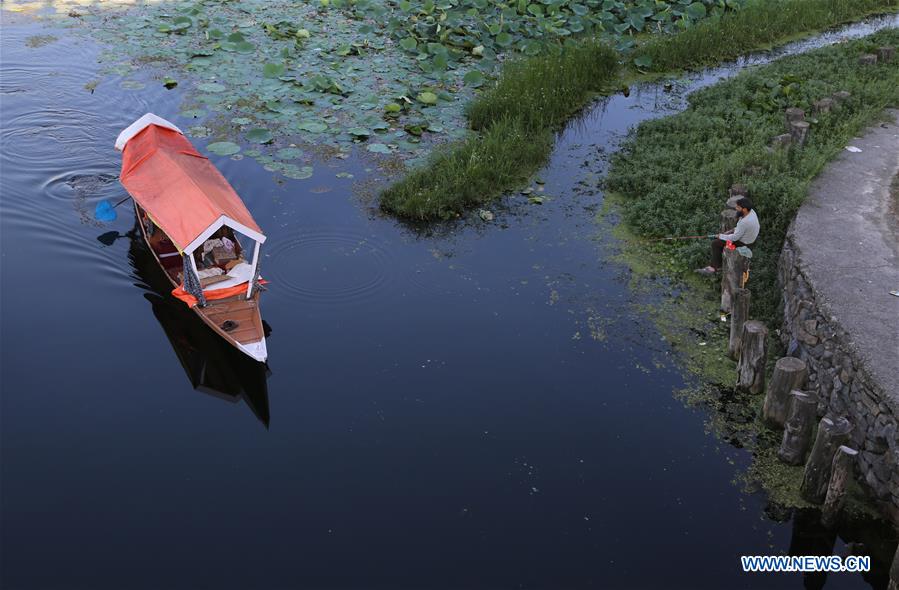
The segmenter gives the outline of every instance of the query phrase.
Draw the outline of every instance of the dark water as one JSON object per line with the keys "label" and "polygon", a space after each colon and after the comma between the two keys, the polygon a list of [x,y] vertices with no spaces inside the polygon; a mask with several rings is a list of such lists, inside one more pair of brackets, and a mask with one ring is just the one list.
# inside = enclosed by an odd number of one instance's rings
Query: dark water
{"label": "dark water", "polygon": [[[494,224],[471,220],[424,235],[378,215],[352,188],[365,174],[365,160],[318,165],[312,180],[279,182],[253,161],[212,156],[269,236],[262,272],[272,283],[261,304],[269,326],[270,374],[222,346],[169,297],[142,244],[129,236],[134,216],[124,206],[116,223],[99,226],[90,219],[97,200],[122,198],[114,140],[120,130],[148,110],[179,123],[179,95],[152,83],[139,92],[122,90],[116,77],[105,77],[92,94],[83,85],[99,77],[96,45],[63,31],[46,47],[29,48],[24,40],[47,30],[3,14],[0,203],[2,351],[2,588],[803,588],[826,580],[795,575],[741,574],[740,554],[812,553],[847,552],[846,541],[883,545],[887,530],[873,526],[840,532],[838,540],[816,528],[814,514],[772,521],[763,494],[746,494],[734,481],[750,457],[704,433],[704,412],[686,408],[671,395],[685,380],[664,358],[666,347],[646,318],[635,312],[626,270],[609,257],[616,245],[592,221],[603,196],[594,189],[607,153],[638,121],[679,109],[685,93],[735,71],[721,68],[665,92],[651,85],[605,102],[564,134],[544,175],[550,200],[538,207],[519,196],[499,203]],[[884,556],[872,575],[831,574],[826,588],[884,587]],[[95,237],[112,229],[123,235],[106,248]],[[351,170],[355,180],[334,178],[336,170]]]}

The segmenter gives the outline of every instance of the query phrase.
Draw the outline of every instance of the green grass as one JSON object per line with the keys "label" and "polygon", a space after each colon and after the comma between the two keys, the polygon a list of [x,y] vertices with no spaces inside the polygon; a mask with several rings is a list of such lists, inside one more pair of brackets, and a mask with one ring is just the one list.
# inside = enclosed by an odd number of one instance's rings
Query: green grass
{"label": "green grass", "polygon": [[693,68],[735,58],[751,50],[781,42],[800,33],[816,31],[842,23],[852,21],[871,13],[899,10],[899,0],[754,0],[741,10],[706,20],[674,36],[655,36],[639,47],[635,53],[635,58],[645,57],[651,60],[650,70],[658,72]]}
{"label": "green grass", "polygon": [[469,105],[467,112],[472,126],[478,134],[434,154],[425,167],[415,170],[381,194],[381,208],[400,216],[421,220],[450,218],[470,207],[482,204],[525,181],[547,158],[552,148],[554,131],[616,75],[618,67],[616,51],[602,44],[589,43],[566,47],[558,57],[544,56],[511,62],[505,66],[498,83]]}
{"label": "green grass", "polygon": [[551,152],[553,142],[551,132],[528,132],[519,120],[504,119],[494,123],[477,137],[438,151],[430,159],[427,167],[414,170],[401,181],[382,194],[381,207],[404,217],[420,220],[451,217],[467,208],[482,204],[503,187],[513,187],[525,181],[530,171],[538,168]]}
{"label": "green grass", "polygon": [[[413,171],[381,193],[380,205],[383,210],[401,217],[418,220],[448,219],[470,208],[482,205],[523,184],[547,160],[552,148],[553,132],[597,94],[620,84],[618,54],[606,45],[588,42],[564,48],[561,54],[513,60],[505,65],[498,83],[470,104],[467,110],[471,128],[477,132],[464,141],[452,144],[436,152],[425,165]],[[899,0],[756,0],[742,10],[704,21],[677,35],[652,37],[639,47],[633,57],[650,57],[653,71],[670,71],[715,63],[738,56],[748,51],[787,41],[799,34],[858,19],[873,12],[899,9]]]}
{"label": "green grass", "polygon": [[[861,40],[809,52],[741,73],[736,77],[691,95],[689,109],[673,116],[640,124],[633,138],[614,156],[606,184],[607,190],[620,194],[623,218],[636,234],[647,237],[711,233],[717,229],[719,212],[725,205],[727,188],[736,182],[747,186],[762,223],[762,233],[754,248],[750,286],[753,293],[753,316],[778,326],[780,294],[776,284],[776,266],[788,225],[805,198],[811,180],[851,139],[880,117],[886,107],[899,105],[899,62],[859,68],[857,57],[882,45],[899,45],[899,29],[890,29]],[[804,149],[766,149],[772,137],[785,131],[783,108],[797,106],[811,113],[812,103],[842,89],[853,94],[838,110],[819,116],[812,126],[809,143]],[[671,247],[664,255],[675,257],[684,268],[707,265],[708,242],[699,241]]]}

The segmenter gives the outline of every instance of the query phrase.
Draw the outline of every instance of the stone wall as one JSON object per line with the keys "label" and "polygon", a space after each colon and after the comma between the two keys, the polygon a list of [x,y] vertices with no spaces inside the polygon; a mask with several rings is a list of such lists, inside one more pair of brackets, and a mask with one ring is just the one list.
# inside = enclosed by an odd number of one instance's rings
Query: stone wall
{"label": "stone wall", "polygon": [[855,448],[859,450],[859,478],[889,518],[899,527],[899,414],[898,391],[889,395],[867,367],[864,358],[855,348],[851,337],[831,313],[824,298],[816,294],[815,286],[811,283],[791,227],[779,263],[779,280],[783,289],[784,321],[780,336],[789,354],[807,361],[809,369],[809,388],[819,396],[819,417],[828,414],[846,416],[853,425],[852,439]]}

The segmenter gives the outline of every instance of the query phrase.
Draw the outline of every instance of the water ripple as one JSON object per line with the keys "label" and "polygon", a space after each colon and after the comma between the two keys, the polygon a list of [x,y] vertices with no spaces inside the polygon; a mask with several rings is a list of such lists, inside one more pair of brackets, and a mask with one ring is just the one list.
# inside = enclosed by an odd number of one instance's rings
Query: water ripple
{"label": "water ripple", "polygon": [[370,299],[380,294],[393,283],[393,266],[388,249],[375,238],[348,228],[316,228],[303,230],[266,246],[267,253],[262,265],[263,272],[272,278],[272,292],[282,292],[293,298],[310,303],[333,304],[356,303]]}

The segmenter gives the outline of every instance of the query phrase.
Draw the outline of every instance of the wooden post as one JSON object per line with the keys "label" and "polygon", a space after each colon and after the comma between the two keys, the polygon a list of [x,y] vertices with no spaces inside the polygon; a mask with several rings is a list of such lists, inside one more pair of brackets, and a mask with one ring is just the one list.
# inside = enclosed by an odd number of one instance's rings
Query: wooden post
{"label": "wooden post", "polygon": [[778,458],[786,464],[798,466],[804,463],[811,443],[814,429],[817,409],[817,397],[812,393],[793,390],[790,394],[790,407],[784,430],[782,443],[778,451]]}
{"label": "wooden post", "polygon": [[784,134],[781,134],[774,137],[771,142],[771,147],[776,148],[781,147],[785,147],[789,146],[792,142],[792,136],[789,132]]}
{"label": "wooden post", "polygon": [[738,289],[743,287],[743,277],[748,268],[749,263],[747,258],[741,255],[735,250],[730,250],[725,247],[723,251],[722,285],[721,288],[721,310],[730,314],[732,306],[732,294]]}
{"label": "wooden post", "polygon": [[741,351],[737,368],[738,376],[736,387],[738,391],[747,392],[757,394],[764,390],[765,382],[765,369],[767,353],[767,329],[761,321],[751,320],[744,323],[741,341]]}
{"label": "wooden post", "polygon": [[731,359],[735,360],[739,359],[742,339],[742,333],[744,324],[749,318],[749,312],[751,295],[749,290],[744,288],[740,288],[733,291],[731,299],[730,332],[728,346],[728,353]]}
{"label": "wooden post", "polygon": [[744,197],[748,196],[748,189],[745,185],[739,184],[733,184],[728,191],[728,203],[731,199]]}
{"label": "wooden post", "polygon": [[829,98],[824,98],[817,101],[813,103],[813,111],[817,114],[825,114],[830,112],[833,106],[833,99]]}
{"label": "wooden post", "polygon": [[735,228],[738,220],[737,211],[733,208],[729,208],[721,211],[719,221],[720,233],[725,233]]}
{"label": "wooden post", "polygon": [[876,65],[878,58],[878,56],[874,54],[867,54],[860,57],[858,61],[859,65],[865,66],[872,65]]}
{"label": "wooden post", "polygon": [[833,527],[836,523],[845,501],[847,486],[852,477],[855,463],[857,459],[858,451],[846,446],[840,446],[837,450],[832,461],[831,474],[826,493],[825,501],[822,510],[822,524],[829,528]]}
{"label": "wooden post", "polygon": [[790,107],[785,110],[785,118],[786,126],[787,130],[790,130],[793,123],[803,121],[805,120],[805,114],[804,110],[796,107]]}
{"label": "wooden post", "polygon": [[838,91],[831,94],[832,98],[835,102],[838,105],[843,102],[847,100],[851,97],[851,93],[847,91]]}
{"label": "wooden post", "polygon": [[808,373],[805,361],[795,357],[783,357],[776,362],[770,383],[767,390],[762,411],[763,421],[770,427],[781,428],[785,425],[789,409],[790,391],[803,389]]}
{"label": "wooden post", "polygon": [[796,121],[790,124],[790,132],[792,144],[802,148],[808,139],[810,124],[805,121]]}
{"label": "wooden post", "polygon": [[820,421],[814,445],[805,468],[803,479],[800,489],[801,496],[806,500],[813,503],[820,504],[825,500],[832,467],[833,457],[838,447],[848,442],[851,425],[845,417],[840,417],[833,420],[826,416]]}
{"label": "wooden post", "polygon": [[888,590],[899,590],[899,545],[897,548],[890,570],[890,580]]}
{"label": "wooden post", "polygon": [[735,183],[728,189],[729,197],[737,196],[741,197],[748,196],[748,189],[744,184]]}
{"label": "wooden post", "polygon": [[886,46],[878,48],[877,53],[878,58],[880,62],[888,62],[892,60],[895,54],[895,48],[890,46]]}

